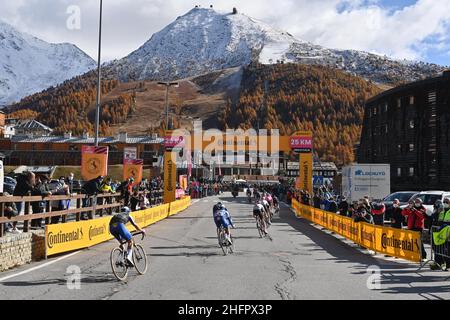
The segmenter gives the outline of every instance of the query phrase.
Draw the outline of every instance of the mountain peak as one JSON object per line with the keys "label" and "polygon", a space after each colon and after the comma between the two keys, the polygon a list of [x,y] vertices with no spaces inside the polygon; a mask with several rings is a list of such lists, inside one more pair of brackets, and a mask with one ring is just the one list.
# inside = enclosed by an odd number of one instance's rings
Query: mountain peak
{"label": "mountain peak", "polygon": [[212,8],[195,7],[160,31],[156,33],[141,47],[126,57],[112,64],[124,80],[178,80],[229,68],[246,66],[253,62],[272,64],[287,62],[315,65],[321,65],[339,69],[379,83],[392,83],[413,81],[434,75],[443,71],[441,66],[422,63],[400,61],[373,54],[351,50],[334,50],[297,39],[287,32],[279,30],[265,23],[237,11],[222,12]]}
{"label": "mountain peak", "polygon": [[119,67],[123,65],[122,72],[124,78],[139,79],[181,79],[218,70],[247,65],[256,60],[263,62],[282,60],[287,60],[286,53],[292,43],[302,43],[287,33],[275,29],[264,23],[240,13],[221,12],[211,8],[194,8],[151,37],[144,45],[125,58],[118,62]]}
{"label": "mountain peak", "polygon": [[24,97],[59,84],[75,76],[81,75],[95,67],[95,61],[73,44],[68,43],[58,44],[51,44],[26,33],[22,33],[9,24],[0,20],[0,106],[7,105],[17,101]]}

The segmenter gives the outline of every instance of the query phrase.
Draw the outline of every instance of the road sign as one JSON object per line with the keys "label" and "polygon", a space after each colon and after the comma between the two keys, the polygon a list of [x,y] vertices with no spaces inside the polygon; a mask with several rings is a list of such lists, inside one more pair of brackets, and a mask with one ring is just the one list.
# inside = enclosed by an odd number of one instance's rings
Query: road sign
{"label": "road sign", "polygon": [[322,176],[314,176],[313,179],[313,185],[317,186],[321,186],[324,185],[324,177]]}

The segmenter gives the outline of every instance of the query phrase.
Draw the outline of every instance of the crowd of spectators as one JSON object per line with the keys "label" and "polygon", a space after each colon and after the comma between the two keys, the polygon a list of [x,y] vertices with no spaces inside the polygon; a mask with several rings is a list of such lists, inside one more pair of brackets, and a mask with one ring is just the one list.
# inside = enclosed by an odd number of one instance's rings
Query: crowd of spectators
{"label": "crowd of spectators", "polygon": [[[128,206],[134,211],[144,209],[161,203],[163,183],[160,177],[150,180],[144,179],[139,183],[134,183],[133,177],[122,182],[114,181],[108,177],[106,178],[101,176],[86,182],[81,186],[81,190],[75,193],[75,176],[72,172],[66,177],[60,177],[57,181],[53,181],[46,175],[37,175],[31,172],[26,172],[16,176],[17,183],[12,195],[21,197],[30,196],[39,196],[43,200],[31,202],[31,213],[34,214],[49,212],[63,211],[69,209],[75,205],[70,199],[58,200],[52,200],[48,197],[58,195],[70,197],[79,194],[85,195],[82,201],[82,207],[92,207],[96,205],[111,204],[117,201],[121,201],[123,205]],[[25,206],[25,202],[11,202],[5,203],[4,215],[8,218],[12,218],[24,213]],[[7,224],[5,230],[12,233],[21,233],[17,226],[17,222]],[[31,222],[31,229],[38,229],[43,227],[43,219],[33,219]],[[82,213],[80,219],[87,220],[93,218],[93,212]],[[53,224],[61,222],[61,216],[55,216],[50,219],[49,223]],[[100,194],[117,194],[121,193],[117,198],[111,197],[94,197]],[[4,191],[3,196],[12,196]],[[103,214],[104,210],[98,210],[97,213]],[[111,209],[108,213],[112,213]]]}

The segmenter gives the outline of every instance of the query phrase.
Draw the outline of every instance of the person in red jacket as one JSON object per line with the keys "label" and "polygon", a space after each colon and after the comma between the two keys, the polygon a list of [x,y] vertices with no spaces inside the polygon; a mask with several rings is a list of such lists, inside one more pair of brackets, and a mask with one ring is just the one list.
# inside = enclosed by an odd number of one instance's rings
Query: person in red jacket
{"label": "person in red jacket", "polygon": [[385,212],[386,209],[384,204],[382,203],[373,203],[371,207],[371,213],[373,217],[374,223],[376,225],[380,226],[384,226],[384,222]]}
{"label": "person in red jacket", "polygon": [[[426,215],[426,209],[423,205],[421,199],[417,198],[413,202],[411,201],[407,207],[402,211],[402,215],[407,217],[408,230],[415,231],[422,233],[424,226]],[[427,256],[422,240],[421,243],[422,259],[426,260]]]}

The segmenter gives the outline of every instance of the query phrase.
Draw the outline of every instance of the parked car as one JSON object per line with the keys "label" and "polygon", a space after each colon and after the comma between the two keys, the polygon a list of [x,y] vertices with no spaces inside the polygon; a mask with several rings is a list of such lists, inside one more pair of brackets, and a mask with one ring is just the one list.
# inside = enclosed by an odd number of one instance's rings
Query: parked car
{"label": "parked car", "polygon": [[4,179],[4,192],[6,192],[12,195],[17,184],[17,182],[14,178],[7,176],[5,176]]}
{"label": "parked car", "polygon": [[[450,199],[450,192],[446,191],[425,191],[419,193],[415,195],[410,199],[414,201],[414,200],[418,198],[420,198],[423,202],[424,207],[427,209],[427,215],[431,217],[434,210],[434,207],[433,207],[437,200],[442,200],[447,197],[449,197]],[[402,208],[406,207],[406,205],[405,204]]]}
{"label": "parked car", "polygon": [[78,180],[73,180],[73,190],[72,190],[73,192],[78,194],[81,193],[81,190],[84,183],[84,181]]}
{"label": "parked car", "polygon": [[49,189],[52,190],[58,190],[64,187],[63,186],[59,181],[60,180],[56,180],[52,179],[49,183]]}
{"label": "parked car", "polygon": [[386,210],[386,214],[387,212],[385,219],[389,221],[392,217],[389,216],[390,210],[388,210],[392,207],[394,199],[398,199],[400,202],[400,206],[403,206],[408,204],[409,200],[415,196],[416,195],[420,193],[421,192],[415,191],[403,191],[399,192],[396,192],[390,195],[383,199],[383,203],[385,204]]}
{"label": "parked car", "polygon": [[4,183],[7,183],[16,185],[17,183],[17,181],[13,178],[9,176],[5,176],[4,179]]}

